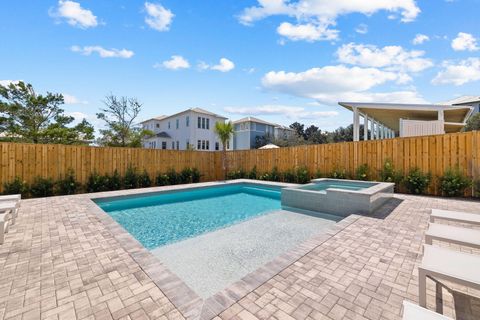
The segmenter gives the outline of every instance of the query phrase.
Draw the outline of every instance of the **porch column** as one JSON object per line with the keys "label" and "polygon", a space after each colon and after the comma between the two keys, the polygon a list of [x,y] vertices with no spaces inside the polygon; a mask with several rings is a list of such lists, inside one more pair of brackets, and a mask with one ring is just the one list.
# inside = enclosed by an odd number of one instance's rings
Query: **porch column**
{"label": "porch column", "polygon": [[353,141],[359,141],[360,118],[359,113],[357,108],[354,108],[353,111],[354,115],[353,124]]}
{"label": "porch column", "polygon": [[438,110],[438,120],[440,121],[444,121],[444,110],[442,109],[443,110]]}
{"label": "porch column", "polygon": [[370,132],[370,140],[374,140],[375,138],[375,129],[374,125],[375,121],[373,118],[370,121],[371,125]]}
{"label": "porch column", "polygon": [[384,125],[382,124],[380,124],[379,129],[380,132],[379,133],[380,140],[381,138],[383,141],[384,137]]}
{"label": "porch column", "polygon": [[368,121],[369,123],[368,115],[365,114],[364,117],[364,141],[367,141],[368,139]]}

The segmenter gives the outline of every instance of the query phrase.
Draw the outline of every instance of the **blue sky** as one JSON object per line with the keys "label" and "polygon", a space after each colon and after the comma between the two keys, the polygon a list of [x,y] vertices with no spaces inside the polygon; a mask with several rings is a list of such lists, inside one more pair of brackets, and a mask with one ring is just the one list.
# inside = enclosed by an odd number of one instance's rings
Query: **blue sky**
{"label": "blue sky", "polygon": [[437,102],[451,99],[461,95],[478,95],[480,86],[480,33],[478,14],[480,0],[421,1],[407,0],[354,1],[300,0],[223,1],[213,0],[111,1],[31,1],[28,6],[19,1],[3,1],[0,13],[0,31],[2,35],[0,55],[0,83],[18,80],[32,83],[38,92],[51,91],[66,94],[65,109],[79,118],[85,117],[99,126],[94,115],[102,105],[102,98],[110,93],[138,98],[144,105],[141,119],[163,114],[170,114],[192,107],[201,107],[234,119],[250,115],[287,125],[295,121],[318,125],[322,129],[330,130],[351,123],[351,114],[337,105],[338,101],[411,102]]}

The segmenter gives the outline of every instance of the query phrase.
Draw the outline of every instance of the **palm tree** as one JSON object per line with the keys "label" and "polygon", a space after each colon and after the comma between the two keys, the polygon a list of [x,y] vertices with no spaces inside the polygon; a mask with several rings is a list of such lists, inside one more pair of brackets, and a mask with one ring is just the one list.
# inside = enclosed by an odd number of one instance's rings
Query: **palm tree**
{"label": "palm tree", "polygon": [[222,167],[224,171],[224,178],[226,179],[227,174],[228,170],[228,165],[226,157],[226,150],[227,142],[234,133],[234,129],[233,125],[230,120],[229,122],[225,123],[226,122],[216,122],[214,130],[216,134],[222,143],[223,148],[222,149]]}

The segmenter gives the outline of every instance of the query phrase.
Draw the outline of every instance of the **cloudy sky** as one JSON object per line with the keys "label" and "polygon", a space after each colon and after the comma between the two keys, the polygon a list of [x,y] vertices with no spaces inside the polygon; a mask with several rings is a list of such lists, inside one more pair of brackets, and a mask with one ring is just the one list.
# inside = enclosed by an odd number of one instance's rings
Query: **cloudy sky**
{"label": "cloudy sky", "polygon": [[21,80],[32,83],[39,92],[50,91],[63,93],[67,104],[65,109],[77,117],[87,116],[91,121],[108,93],[137,97],[144,105],[142,120],[157,115],[174,113],[190,107],[201,107],[235,119],[250,115],[288,125],[296,120],[329,130],[351,123],[351,114],[337,105],[338,101],[410,102],[426,103],[448,100],[458,96],[480,94],[480,33],[478,13],[480,0],[377,0],[373,1],[355,0],[248,0],[244,1],[224,0],[167,0],[147,2],[128,0],[104,1],[83,0],[77,1],[30,1],[27,7],[22,1],[4,0],[0,12],[0,31],[2,35],[0,55],[0,84]]}

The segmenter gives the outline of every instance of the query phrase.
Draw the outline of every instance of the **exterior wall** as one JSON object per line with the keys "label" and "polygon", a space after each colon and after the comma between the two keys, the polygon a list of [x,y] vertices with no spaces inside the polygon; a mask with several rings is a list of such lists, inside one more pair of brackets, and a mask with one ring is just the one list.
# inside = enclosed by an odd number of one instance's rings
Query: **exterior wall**
{"label": "exterior wall", "polygon": [[437,121],[426,121],[412,120],[408,120],[400,119],[400,137],[424,136],[428,135],[445,134],[444,125],[444,121],[439,120]]}
{"label": "exterior wall", "polygon": [[[166,143],[166,149],[171,150],[186,150],[188,142],[196,151],[198,148],[198,140],[200,140],[200,150],[206,151],[215,151],[216,144],[218,141],[219,149],[223,148],[214,131],[215,123],[226,121],[222,118],[216,117],[211,115],[200,113],[191,110],[177,115],[159,120],[152,119],[143,123],[143,128],[150,130],[156,133],[165,132],[172,138],[152,137],[144,140],[143,144],[144,148],[162,149],[162,143]],[[198,118],[201,118],[200,128],[198,128]],[[206,128],[207,122],[208,118],[208,129]],[[208,140],[208,150],[206,148]],[[205,149],[201,148],[205,145]],[[187,124],[187,117],[188,119],[188,127]]]}
{"label": "exterior wall", "polygon": [[268,135],[277,138],[288,138],[292,131],[281,128],[275,127],[272,123],[272,125],[250,121],[246,121],[241,123],[236,123],[234,128],[235,130],[235,134],[233,140],[233,146],[234,150],[245,150],[254,149],[257,136],[258,137],[264,137]]}

